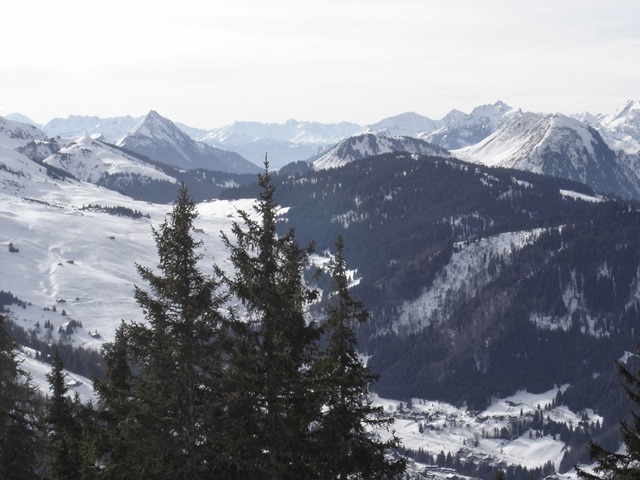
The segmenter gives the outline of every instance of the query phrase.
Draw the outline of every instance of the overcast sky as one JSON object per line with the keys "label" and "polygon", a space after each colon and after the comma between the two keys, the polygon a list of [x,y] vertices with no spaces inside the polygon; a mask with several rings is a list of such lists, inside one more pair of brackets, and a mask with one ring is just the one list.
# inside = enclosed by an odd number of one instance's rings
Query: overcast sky
{"label": "overcast sky", "polygon": [[4,46],[0,58],[0,115],[18,111],[41,123],[73,114],[106,116],[143,115],[152,109],[175,121],[202,128],[220,127],[238,120],[282,123],[290,118],[326,122],[349,121],[366,124],[410,110],[437,120],[454,108],[468,112],[475,106],[500,100],[527,111],[612,113],[628,99],[640,99],[640,0],[311,0],[191,0],[143,2],[114,0],[107,2],[27,0],[3,4],[0,15]]}

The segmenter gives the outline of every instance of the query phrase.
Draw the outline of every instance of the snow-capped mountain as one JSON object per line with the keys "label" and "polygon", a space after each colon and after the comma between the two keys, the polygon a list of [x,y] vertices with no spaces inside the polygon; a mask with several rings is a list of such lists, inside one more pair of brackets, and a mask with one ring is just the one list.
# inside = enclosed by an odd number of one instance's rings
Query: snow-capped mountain
{"label": "snow-capped mountain", "polygon": [[625,151],[630,154],[640,154],[640,100],[629,100],[613,114],[605,116],[600,119],[600,123],[609,135],[614,148]]}
{"label": "snow-capped mountain", "polygon": [[284,165],[299,160],[306,160],[358,131],[361,126],[347,122],[342,122],[335,124],[325,124],[317,122],[302,122],[291,119],[283,124],[273,123],[243,122],[239,121],[221,128],[212,130],[194,138],[214,146],[222,147],[236,152],[255,163],[260,165],[264,158],[265,152],[268,152],[270,164],[273,168],[279,168]]}
{"label": "snow-capped mountain", "polygon": [[371,133],[389,137],[397,137],[401,136],[418,137],[422,134],[434,131],[444,125],[444,120],[434,120],[413,112],[408,112],[386,118],[376,123],[364,127],[359,133],[363,134],[367,133]]}
{"label": "snow-capped mountain", "polygon": [[169,176],[156,167],[106,144],[99,140],[86,136],[82,136],[65,144],[55,153],[44,159],[44,163],[61,169],[71,174],[79,180],[92,183],[99,183],[104,176],[117,174],[124,175],[138,175],[153,180],[164,181],[175,183],[175,178]]}
{"label": "snow-capped mountain", "polygon": [[384,153],[397,152],[405,152],[413,154],[449,157],[450,153],[445,149],[422,140],[410,137],[387,137],[369,133],[350,137],[339,143],[325,154],[313,162],[313,168],[318,170],[341,167],[352,161]]}
{"label": "snow-capped mountain", "polygon": [[514,114],[515,110],[500,100],[493,104],[479,106],[473,109],[471,113],[467,114],[454,110],[444,117],[439,128],[422,134],[419,137],[449,150],[458,149],[481,141],[494,132],[507,121],[510,116]]}
{"label": "snow-capped mountain", "polygon": [[102,118],[95,116],[72,115],[66,118],[55,118],[45,124],[41,129],[50,137],[74,138],[82,136],[102,136],[107,142],[114,143],[125,135],[140,121],[140,118],[135,118],[129,115],[109,118]]}
{"label": "snow-capped mountain", "polygon": [[601,193],[612,193],[629,198],[638,198],[640,194],[640,178],[605,142],[597,130],[575,119],[559,114],[539,114],[527,112],[517,112],[500,129],[477,144],[454,151],[454,155],[465,160],[487,165],[526,170],[546,175],[570,179],[585,183]]}
{"label": "snow-capped mountain", "polygon": [[388,137],[399,136],[407,136],[422,139],[440,146],[449,150],[456,149],[479,142],[498,129],[515,110],[500,100],[493,104],[475,107],[469,115],[456,109],[452,110],[440,120],[435,120],[410,112],[387,118],[363,128],[360,133],[373,133]]}
{"label": "snow-capped mountain", "polygon": [[14,149],[25,145],[32,141],[41,140],[46,140],[47,137],[45,133],[36,126],[16,121],[9,120],[3,117],[0,117],[0,145],[6,148]]}
{"label": "snow-capped mountain", "polygon": [[18,112],[15,112],[4,116],[8,120],[24,123],[35,126],[41,129],[41,125],[40,125],[29,117],[25,115]]}
{"label": "snow-capped mountain", "polygon": [[185,169],[203,168],[207,169],[233,173],[259,173],[261,169],[236,153],[223,150],[192,139],[171,121],[161,116],[156,111],[150,111],[127,135],[118,142],[118,146],[169,165]]}

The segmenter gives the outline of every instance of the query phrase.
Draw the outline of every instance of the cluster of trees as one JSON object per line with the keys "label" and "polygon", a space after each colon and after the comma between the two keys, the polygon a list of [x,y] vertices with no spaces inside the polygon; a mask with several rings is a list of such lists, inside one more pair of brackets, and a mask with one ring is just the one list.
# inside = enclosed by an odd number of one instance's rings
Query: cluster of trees
{"label": "cluster of trees", "polygon": [[[180,191],[170,219],[153,230],[159,258],[157,267],[137,266],[146,287],[135,289],[135,297],[146,315],[146,322],[121,322],[113,342],[102,349],[107,377],[95,381],[97,404],[86,406],[67,397],[60,355],[55,355],[50,376],[51,394],[40,417],[28,410],[37,404],[36,394],[18,367],[11,343],[1,349],[11,368],[1,368],[17,391],[2,388],[0,394],[3,403],[0,439],[2,478],[103,479],[246,478],[296,479],[396,478],[405,471],[405,458],[394,453],[399,441],[389,430],[391,419],[370,399],[370,386],[376,377],[367,370],[358,356],[355,328],[368,319],[368,313],[349,291],[342,239],[337,239],[335,260],[330,267],[333,291],[322,321],[313,321],[307,310],[318,294],[303,279],[312,247],[301,248],[292,230],[283,235],[276,235],[276,209],[269,171],[260,176],[260,197],[254,215],[241,211],[242,224],[234,224],[231,236],[223,236],[234,270],[230,275],[216,267],[213,276],[205,275],[199,267],[199,243],[191,236],[197,208],[184,187]],[[10,442],[16,437],[35,442],[29,449]],[[26,461],[10,453],[17,448],[34,456]],[[11,430],[14,417],[29,435]],[[234,307],[226,307],[231,296],[239,303]],[[35,448],[40,440],[45,448]]]}
{"label": "cluster of trees", "polygon": [[120,216],[125,216],[131,218],[136,219],[144,217],[146,218],[150,218],[150,214],[144,214],[138,210],[134,210],[128,207],[120,206],[107,206],[96,204],[90,204],[88,205],[84,206],[80,210],[89,210],[107,213],[111,215]]}
{"label": "cluster of trees", "polygon": [[539,467],[529,468],[518,465],[507,465],[501,464],[497,466],[494,461],[478,458],[466,458],[467,452],[459,451],[454,454],[442,451],[436,455],[431,454],[420,447],[418,450],[407,450],[406,454],[420,463],[427,465],[420,478],[428,478],[435,477],[434,470],[449,469],[456,471],[452,478],[458,475],[488,480],[527,480],[549,478],[554,478],[557,470],[550,461]]}

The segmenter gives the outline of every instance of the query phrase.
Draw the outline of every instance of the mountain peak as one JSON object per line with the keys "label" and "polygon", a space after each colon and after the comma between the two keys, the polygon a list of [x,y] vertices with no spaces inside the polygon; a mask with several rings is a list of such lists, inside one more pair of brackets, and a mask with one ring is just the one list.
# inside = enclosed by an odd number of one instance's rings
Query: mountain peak
{"label": "mountain peak", "polygon": [[119,146],[172,166],[189,170],[199,168],[235,173],[258,173],[261,169],[235,153],[222,150],[194,140],[169,119],[162,116],[154,110],[150,110],[148,114],[122,139],[118,142]]}

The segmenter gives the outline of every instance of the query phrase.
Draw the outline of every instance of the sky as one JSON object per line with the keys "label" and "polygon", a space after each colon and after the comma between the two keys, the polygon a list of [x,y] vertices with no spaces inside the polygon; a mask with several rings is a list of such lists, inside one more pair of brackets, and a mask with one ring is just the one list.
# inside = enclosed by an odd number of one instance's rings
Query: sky
{"label": "sky", "polygon": [[293,0],[192,0],[143,2],[116,0],[106,2],[26,0],[3,5],[0,19],[5,47],[0,58],[0,115],[19,112],[40,123],[68,115],[140,116],[152,109],[164,116],[194,127],[210,129],[241,121],[284,123],[290,117],[300,121],[374,123],[386,117],[410,111],[438,120],[453,108],[469,113],[475,106],[501,101],[530,112],[612,113],[629,99],[640,99],[640,2],[636,0]]}

